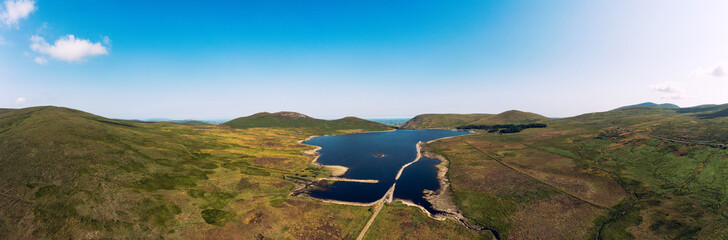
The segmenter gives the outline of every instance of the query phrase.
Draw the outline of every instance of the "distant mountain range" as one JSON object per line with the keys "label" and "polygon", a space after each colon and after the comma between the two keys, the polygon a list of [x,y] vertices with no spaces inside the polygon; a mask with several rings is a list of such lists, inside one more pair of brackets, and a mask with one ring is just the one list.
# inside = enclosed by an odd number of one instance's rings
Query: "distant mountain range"
{"label": "distant mountain range", "polygon": [[149,118],[151,119],[137,120],[133,120],[131,121],[148,122],[167,122],[184,124],[189,125],[211,125],[220,124],[228,121],[231,119],[217,119],[207,120],[187,119],[179,120],[163,118]]}
{"label": "distant mountain range", "polygon": [[652,102],[644,102],[646,103],[642,103],[633,105],[625,106],[616,109],[620,109],[632,107],[655,107],[669,109],[678,109],[680,108],[678,105],[670,103],[657,104]]}

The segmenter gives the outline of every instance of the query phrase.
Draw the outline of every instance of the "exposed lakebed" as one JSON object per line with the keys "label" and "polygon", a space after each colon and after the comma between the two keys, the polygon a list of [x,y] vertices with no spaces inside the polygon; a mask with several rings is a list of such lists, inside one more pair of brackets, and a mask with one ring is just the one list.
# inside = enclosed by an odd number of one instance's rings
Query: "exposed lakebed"
{"label": "exposed lakebed", "polygon": [[316,137],[304,142],[306,144],[322,147],[319,151],[320,156],[317,161],[322,164],[344,166],[350,168],[342,177],[353,179],[365,179],[378,180],[378,183],[369,183],[337,181],[322,189],[309,190],[308,195],[317,198],[349,202],[368,203],[380,200],[395,182],[397,183],[394,193],[394,198],[409,200],[433,213],[430,203],[425,200],[423,193],[425,189],[435,191],[440,187],[437,178],[437,165],[439,160],[422,157],[420,160],[406,167],[399,179],[395,180],[397,174],[403,166],[417,158],[417,142],[425,142],[442,138],[468,134],[470,132],[433,129],[427,130],[403,130]]}

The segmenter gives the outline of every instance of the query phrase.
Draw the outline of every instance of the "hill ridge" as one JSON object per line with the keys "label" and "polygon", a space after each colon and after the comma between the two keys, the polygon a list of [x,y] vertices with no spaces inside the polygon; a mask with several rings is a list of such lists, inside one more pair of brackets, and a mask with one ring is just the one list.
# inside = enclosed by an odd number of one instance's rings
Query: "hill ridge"
{"label": "hill ridge", "polygon": [[678,105],[670,103],[665,103],[659,104],[652,102],[643,102],[645,103],[641,103],[632,105],[624,106],[618,108],[616,109],[621,109],[633,107],[653,107],[669,109],[678,109],[682,108],[678,106]]}
{"label": "hill ridge", "polygon": [[497,124],[520,123],[532,123],[541,120],[549,119],[539,114],[517,110],[509,110],[496,114],[479,113],[463,114],[422,114],[416,116],[402,125],[402,128],[407,129],[440,128],[452,129],[466,125],[484,125]]}
{"label": "hill ridge", "polygon": [[236,118],[222,124],[235,128],[242,128],[240,129],[264,127],[301,128],[313,133],[324,133],[329,134],[348,130],[381,131],[391,129],[386,125],[363,119],[356,117],[350,116],[339,119],[331,120],[317,119],[301,113],[288,111],[283,111],[274,113],[262,112],[248,116]]}

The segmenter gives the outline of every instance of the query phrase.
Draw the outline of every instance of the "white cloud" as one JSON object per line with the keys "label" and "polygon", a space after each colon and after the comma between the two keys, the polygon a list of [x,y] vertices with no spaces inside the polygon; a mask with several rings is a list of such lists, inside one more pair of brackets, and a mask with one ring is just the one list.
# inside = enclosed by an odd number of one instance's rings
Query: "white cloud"
{"label": "white cloud", "polygon": [[33,51],[47,55],[53,58],[69,62],[76,62],[83,61],[85,58],[100,55],[104,55],[108,54],[107,47],[98,42],[94,43],[86,39],[78,39],[73,35],[70,34],[55,41],[53,45],[51,45],[43,38],[37,35],[31,37],[32,44],[30,46]]}
{"label": "white cloud", "polygon": [[648,88],[654,91],[662,93],[661,98],[666,99],[683,99],[687,98],[685,91],[679,83],[671,81],[668,81],[657,84],[651,85]]}
{"label": "white cloud", "polygon": [[666,93],[671,93],[682,92],[684,91],[679,83],[670,81],[669,81],[658,84],[656,84],[649,86],[650,89],[656,91]]}
{"label": "white cloud", "polygon": [[728,68],[728,64],[724,63],[719,63],[715,65],[715,66],[707,68],[700,68],[694,71],[693,71],[692,75],[694,76],[701,77],[712,77],[719,78],[723,77],[727,75]]}
{"label": "white cloud", "polygon": [[34,60],[37,64],[44,65],[48,63],[48,60],[43,57],[35,57]]}
{"label": "white cloud", "polygon": [[0,21],[6,25],[11,26],[15,26],[17,27],[19,20],[27,18],[29,14],[36,10],[35,1],[31,0],[5,0],[3,4],[4,8],[0,14]]}
{"label": "white cloud", "polygon": [[15,104],[17,105],[21,105],[27,102],[27,99],[23,97],[19,97],[15,100]]}

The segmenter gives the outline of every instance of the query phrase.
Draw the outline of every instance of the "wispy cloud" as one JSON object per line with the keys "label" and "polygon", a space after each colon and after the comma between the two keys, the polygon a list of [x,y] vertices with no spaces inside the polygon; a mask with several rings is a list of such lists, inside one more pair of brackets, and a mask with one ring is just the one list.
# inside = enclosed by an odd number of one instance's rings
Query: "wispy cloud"
{"label": "wispy cloud", "polygon": [[712,67],[702,68],[697,69],[691,73],[693,76],[702,77],[711,77],[720,78],[726,76],[728,71],[728,64],[724,63],[719,63]]}
{"label": "wispy cloud", "polygon": [[46,58],[42,57],[35,57],[34,60],[37,64],[44,65],[48,63],[48,60]]}
{"label": "wispy cloud", "polygon": [[688,96],[686,96],[684,88],[677,82],[670,81],[666,81],[658,84],[654,84],[649,86],[649,90],[650,89],[657,92],[662,93],[661,98],[666,99],[684,99]]}
{"label": "wispy cloud", "polygon": [[[92,42],[86,39],[78,39],[73,35],[69,34],[55,41],[53,45],[49,44],[45,39],[37,35],[31,36],[31,49],[36,52],[43,54],[55,59],[70,62],[76,62],[83,61],[85,58],[100,55],[104,55],[108,54],[107,47],[98,42]],[[103,42],[111,42],[106,37]]]}
{"label": "wispy cloud", "polygon": [[18,97],[15,101],[15,105],[21,105],[26,103],[27,101],[27,99],[23,97]]}
{"label": "wispy cloud", "polygon": [[30,15],[29,14],[36,10],[35,1],[31,0],[5,0],[3,3],[3,8],[0,14],[0,21],[5,25],[18,27],[19,20],[26,18]]}
{"label": "wispy cloud", "polygon": [[107,36],[103,36],[102,39],[103,43],[108,46],[111,46],[111,41],[109,37]]}
{"label": "wispy cloud", "polygon": [[0,37],[0,46],[5,45],[9,44],[8,43],[1,35]]}

